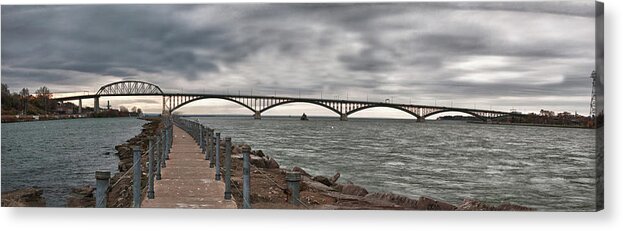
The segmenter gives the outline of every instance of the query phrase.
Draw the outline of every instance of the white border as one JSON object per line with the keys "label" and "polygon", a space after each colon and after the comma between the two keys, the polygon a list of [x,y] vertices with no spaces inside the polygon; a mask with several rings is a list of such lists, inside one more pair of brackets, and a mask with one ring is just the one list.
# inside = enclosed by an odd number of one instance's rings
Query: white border
{"label": "white border", "polygon": [[[621,1],[611,0],[604,0],[605,4],[606,95],[605,168],[605,210],[597,213],[559,213],[550,212],[528,213],[504,212],[456,212],[382,211],[304,211],[282,210],[182,210],[160,209],[75,209],[43,208],[36,209],[24,208],[0,208],[0,226],[2,230],[54,230],[58,229],[71,230],[75,229],[88,230],[144,230],[150,227],[160,230],[182,230],[186,229],[217,230],[245,229],[250,230],[332,230],[336,229],[359,230],[497,230],[594,230],[621,230],[623,222],[621,210],[621,180],[618,176],[623,176],[619,166],[623,152],[620,141],[623,137],[621,123],[614,118],[618,115],[623,115],[620,102],[622,93],[620,56],[621,48],[614,41],[623,41],[621,34]],[[1,4],[73,4],[126,3],[175,3],[171,1],[155,1],[151,0],[135,1],[108,0],[104,1],[58,1],[6,0]],[[186,1],[178,3],[199,3],[207,1]],[[248,1],[226,1],[228,2],[260,2]],[[291,1],[270,1],[274,2],[293,2]],[[354,2],[372,2],[359,0]]]}

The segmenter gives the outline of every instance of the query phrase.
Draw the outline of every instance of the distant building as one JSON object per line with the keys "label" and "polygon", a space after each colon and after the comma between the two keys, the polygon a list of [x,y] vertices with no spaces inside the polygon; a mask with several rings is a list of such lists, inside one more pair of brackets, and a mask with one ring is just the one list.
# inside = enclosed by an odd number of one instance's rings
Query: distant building
{"label": "distant building", "polygon": [[58,103],[58,104],[55,111],[56,114],[73,114],[74,112],[74,108],[72,104],[70,103]]}

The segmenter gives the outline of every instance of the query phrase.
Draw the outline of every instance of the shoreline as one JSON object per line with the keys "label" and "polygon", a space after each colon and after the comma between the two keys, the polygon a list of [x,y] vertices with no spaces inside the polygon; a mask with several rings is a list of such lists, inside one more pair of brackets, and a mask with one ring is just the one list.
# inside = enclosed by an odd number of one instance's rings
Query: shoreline
{"label": "shoreline", "polygon": [[[1,115],[1,123],[12,123],[35,122],[40,121],[63,120],[74,119],[93,118],[134,118],[145,119],[133,116],[130,117],[126,116],[94,116],[90,114],[66,114],[64,115]],[[158,117],[149,117],[152,118],[160,118]]]}
{"label": "shoreline", "polygon": [[85,114],[71,114],[69,115],[2,115],[1,118],[1,123],[12,123],[33,122],[40,121],[61,120],[72,119],[89,118],[93,118]]}
{"label": "shoreline", "polygon": [[[161,128],[160,117],[152,117],[143,119],[148,122],[144,124],[140,133],[121,144],[115,146],[116,151],[115,155],[119,158],[118,163],[118,172],[111,175],[107,201],[107,208],[128,208],[132,207],[132,174],[123,175],[128,171],[132,171],[133,161],[133,155],[131,151],[131,147],[137,145],[141,146],[141,150],[146,150],[149,144],[148,137],[153,136],[157,130]],[[91,207],[95,207],[95,189],[89,185],[73,188],[70,197],[68,198],[66,207],[76,207],[80,208]],[[141,169],[142,173],[141,182],[142,194],[145,195],[147,182],[147,170],[148,155],[142,155],[141,160]]]}
{"label": "shoreline", "polygon": [[547,127],[566,128],[589,129],[594,129],[596,128],[577,126],[555,125],[556,124],[545,124],[525,123],[495,123],[497,122],[490,123],[475,121],[467,121],[467,123],[477,124],[496,125],[515,126],[519,126],[538,127]]}
{"label": "shoreline", "polygon": [[[115,146],[117,153],[114,154],[119,157],[118,172],[111,176],[110,182],[111,186],[108,193],[107,206],[109,208],[128,208],[132,207],[132,175],[129,174],[122,178],[121,177],[128,171],[130,171],[133,164],[133,155],[130,148],[135,145],[141,146],[141,150],[147,150],[149,145],[148,137],[155,135],[155,132],[162,127],[160,117],[143,119],[148,122],[144,124],[141,133],[122,144]],[[148,155],[141,155],[141,168],[142,174],[141,181],[142,195],[145,196],[147,181],[147,170]]]}

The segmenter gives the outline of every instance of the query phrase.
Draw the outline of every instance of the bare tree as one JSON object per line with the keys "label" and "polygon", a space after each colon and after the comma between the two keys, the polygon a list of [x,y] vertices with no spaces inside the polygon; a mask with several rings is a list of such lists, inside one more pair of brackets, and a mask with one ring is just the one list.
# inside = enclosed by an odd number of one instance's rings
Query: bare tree
{"label": "bare tree", "polygon": [[49,99],[50,99],[52,94],[51,93],[49,89],[45,86],[43,86],[38,89],[35,92],[37,99],[43,101],[43,108],[47,115],[47,113],[49,109]]}
{"label": "bare tree", "polygon": [[120,112],[128,112],[128,108],[124,106],[120,106],[119,108]]}
{"label": "bare tree", "polygon": [[23,88],[20,92],[20,96],[23,102],[23,113],[26,114],[27,112],[27,108],[28,100],[30,96],[30,94],[28,88]]}
{"label": "bare tree", "polygon": [[43,86],[38,89],[37,89],[35,93],[37,97],[49,98],[51,97],[51,93],[49,89],[45,86]]}

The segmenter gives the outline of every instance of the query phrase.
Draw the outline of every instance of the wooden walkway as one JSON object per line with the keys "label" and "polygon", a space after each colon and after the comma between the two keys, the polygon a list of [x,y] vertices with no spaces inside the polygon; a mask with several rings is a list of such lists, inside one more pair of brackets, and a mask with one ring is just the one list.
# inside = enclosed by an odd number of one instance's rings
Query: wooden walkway
{"label": "wooden walkway", "polygon": [[141,207],[148,208],[205,208],[209,209],[224,208],[238,208],[233,200],[224,200],[225,185],[223,181],[215,181],[215,168],[209,168],[209,161],[205,160],[200,148],[195,142],[190,135],[177,126],[173,126],[173,142],[169,156],[170,158],[166,163],[166,167],[162,169],[162,180],[155,180],[154,187],[155,195],[155,199],[143,199]]}

